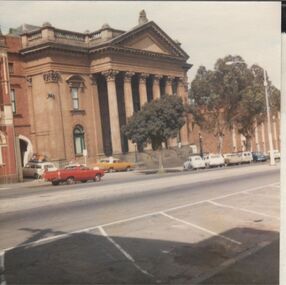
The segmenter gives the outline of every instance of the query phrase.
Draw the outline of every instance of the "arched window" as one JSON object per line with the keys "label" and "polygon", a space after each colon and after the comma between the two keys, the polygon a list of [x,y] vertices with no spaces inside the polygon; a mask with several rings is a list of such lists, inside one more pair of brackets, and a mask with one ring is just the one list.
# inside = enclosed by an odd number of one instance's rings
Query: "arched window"
{"label": "arched window", "polygon": [[83,153],[83,149],[85,149],[84,131],[83,127],[79,125],[76,125],[73,131],[74,146],[75,154],[78,155],[82,155]]}
{"label": "arched window", "polygon": [[72,110],[78,110],[80,109],[79,98],[79,91],[84,89],[84,79],[79,75],[72,75],[66,80],[70,88],[72,103]]}

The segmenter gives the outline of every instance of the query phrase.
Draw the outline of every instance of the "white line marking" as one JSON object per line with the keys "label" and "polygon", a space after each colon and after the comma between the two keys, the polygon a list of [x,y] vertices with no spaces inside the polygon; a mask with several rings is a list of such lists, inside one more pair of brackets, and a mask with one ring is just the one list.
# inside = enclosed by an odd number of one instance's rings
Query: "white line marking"
{"label": "white line marking", "polygon": [[[112,222],[104,224],[94,226],[74,231],[70,232],[71,233],[62,234],[45,238],[37,240],[38,241],[31,242],[13,247],[2,249],[0,250],[6,251],[4,252],[17,248],[27,246],[32,246],[36,244],[60,238],[64,238],[72,235],[80,233],[87,232],[97,229],[100,227],[105,227],[136,220],[160,214],[160,212],[167,212],[176,210],[201,204],[206,203],[210,201],[209,199],[205,200],[202,200],[195,202],[182,205],[170,208],[164,209],[160,211],[141,215],[119,220]],[[255,187],[232,193],[211,198],[211,200],[221,199],[224,198],[236,195],[238,195],[245,192],[246,191],[253,191],[273,186],[274,185],[278,183],[271,183],[271,184]]]}
{"label": "white line marking", "polygon": [[103,228],[104,227],[100,227],[102,226],[98,227],[98,228],[102,235],[105,237],[119,250],[128,260],[132,262],[135,267],[141,272],[146,275],[153,277],[155,277],[154,276],[145,270],[140,267],[135,261],[133,257],[127,252],[117,243],[109,236],[108,235]]}
{"label": "white line marking", "polygon": [[251,193],[247,191],[245,191],[244,194],[255,196],[258,196],[267,198],[280,199],[280,197],[278,196],[263,194],[255,193]]}
{"label": "white line marking", "polygon": [[178,222],[185,224],[198,229],[202,231],[206,232],[215,236],[217,236],[232,242],[233,243],[240,245],[242,244],[242,243],[233,239],[232,239],[220,234],[207,229],[199,226],[197,225],[186,221],[175,217],[167,214],[163,212],[160,212],[160,214]]}
{"label": "white line marking", "polygon": [[280,218],[263,213],[247,209],[238,207],[236,207],[228,205],[215,202],[211,200],[207,201],[207,202],[216,206],[221,207],[237,210],[247,212],[254,214],[260,215],[262,216],[269,217],[275,219],[280,220]]}

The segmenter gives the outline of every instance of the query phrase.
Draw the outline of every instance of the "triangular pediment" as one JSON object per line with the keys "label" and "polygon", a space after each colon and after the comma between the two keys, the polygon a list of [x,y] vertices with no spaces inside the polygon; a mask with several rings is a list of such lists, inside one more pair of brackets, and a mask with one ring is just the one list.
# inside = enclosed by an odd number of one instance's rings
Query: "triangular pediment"
{"label": "triangular pediment", "polygon": [[122,47],[127,48],[156,53],[166,55],[177,57],[182,57],[186,59],[189,57],[182,49],[177,42],[172,39],[153,22],[148,22],[148,23],[137,27],[123,34],[112,40],[112,44]]}
{"label": "triangular pediment", "polygon": [[172,51],[168,50],[168,48],[161,43],[151,35],[147,33],[144,33],[143,35],[136,37],[131,40],[123,45],[125,47],[142,50],[147,51],[149,51],[159,53],[172,55]]}

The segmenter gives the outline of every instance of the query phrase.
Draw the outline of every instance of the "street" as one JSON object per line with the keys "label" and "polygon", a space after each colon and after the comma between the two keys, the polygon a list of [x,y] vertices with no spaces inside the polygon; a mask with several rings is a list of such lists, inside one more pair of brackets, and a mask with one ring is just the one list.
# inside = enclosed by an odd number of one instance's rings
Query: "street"
{"label": "street", "polygon": [[130,172],[107,174],[101,182],[60,186],[55,187],[48,184],[17,188],[0,189],[1,213],[0,223],[1,229],[0,243],[3,274],[1,278],[8,284],[142,284],[168,283],[176,284],[278,284],[279,274],[279,227],[280,201],[279,166],[262,165],[217,169],[205,171],[169,173],[162,175],[147,175]]}

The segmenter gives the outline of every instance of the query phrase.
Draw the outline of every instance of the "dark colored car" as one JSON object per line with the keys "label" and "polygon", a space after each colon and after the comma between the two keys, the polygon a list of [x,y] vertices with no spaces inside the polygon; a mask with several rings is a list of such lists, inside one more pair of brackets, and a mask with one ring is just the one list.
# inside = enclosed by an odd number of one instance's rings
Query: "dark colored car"
{"label": "dark colored car", "polygon": [[259,152],[252,152],[253,160],[253,161],[258,162],[262,162],[267,160],[267,158],[263,153]]}

